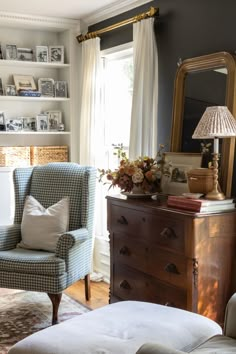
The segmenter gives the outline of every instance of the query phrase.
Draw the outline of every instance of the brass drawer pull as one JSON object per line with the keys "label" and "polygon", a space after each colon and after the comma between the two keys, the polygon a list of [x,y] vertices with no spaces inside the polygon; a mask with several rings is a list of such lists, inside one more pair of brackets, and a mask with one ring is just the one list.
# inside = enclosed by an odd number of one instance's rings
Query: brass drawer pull
{"label": "brass drawer pull", "polygon": [[180,274],[180,273],[177,268],[175,264],[171,263],[170,263],[166,265],[165,270],[166,272],[176,274]]}
{"label": "brass drawer pull", "polygon": [[118,220],[117,218],[117,222],[123,225],[128,225],[128,223],[127,219],[123,216],[121,216]]}
{"label": "brass drawer pull", "polygon": [[130,284],[125,280],[123,280],[122,282],[121,280],[120,286],[119,284],[120,288],[122,288],[128,290],[132,289],[131,288]]}
{"label": "brass drawer pull", "polygon": [[163,229],[160,234],[162,238],[168,239],[170,240],[177,239],[177,236],[172,228],[167,227]]}
{"label": "brass drawer pull", "polygon": [[122,255],[127,256],[131,255],[130,254],[130,251],[128,247],[124,246],[120,249],[119,253]]}

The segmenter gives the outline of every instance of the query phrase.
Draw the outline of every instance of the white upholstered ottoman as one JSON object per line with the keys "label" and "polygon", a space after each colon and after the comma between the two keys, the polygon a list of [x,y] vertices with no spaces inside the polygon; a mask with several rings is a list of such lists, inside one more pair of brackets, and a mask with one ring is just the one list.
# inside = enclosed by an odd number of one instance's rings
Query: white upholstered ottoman
{"label": "white upholstered ottoman", "polygon": [[214,335],[222,333],[220,326],[214,322],[202,316],[178,309],[160,305],[142,302],[130,301],[125,301],[112,304],[87,313],[57,325],[53,326],[29,336],[12,347],[8,354],[96,354],[106,354],[110,353],[119,354],[134,354],[143,343],[155,341],[169,346],[178,349],[189,351],[197,345]]}

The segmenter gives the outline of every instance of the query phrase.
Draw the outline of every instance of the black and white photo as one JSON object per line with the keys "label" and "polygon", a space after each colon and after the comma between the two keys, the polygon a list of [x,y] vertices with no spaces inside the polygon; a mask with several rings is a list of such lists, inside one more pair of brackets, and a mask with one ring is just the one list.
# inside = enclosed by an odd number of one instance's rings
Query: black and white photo
{"label": "black and white photo", "polygon": [[38,88],[41,93],[42,96],[47,97],[54,97],[54,80],[50,78],[40,78],[38,81]]}
{"label": "black and white photo", "polygon": [[7,44],[6,47],[6,60],[17,60],[17,47],[18,46],[14,45]]}
{"label": "black and white photo", "polygon": [[5,113],[2,111],[0,111],[0,131],[4,131],[6,130]]}
{"label": "black and white photo", "polygon": [[49,61],[53,63],[64,63],[64,46],[57,45],[59,46],[49,46]]}
{"label": "black and white photo", "polygon": [[8,96],[16,96],[16,86],[14,85],[5,85],[5,95]]}
{"label": "black and white photo", "polygon": [[17,60],[24,61],[33,61],[33,50],[30,48],[17,48]]}
{"label": "black and white photo", "polygon": [[9,131],[21,131],[23,128],[23,120],[20,118],[9,118],[11,119],[6,119],[6,130]]}
{"label": "black and white photo", "polygon": [[2,45],[0,43],[0,60],[3,59]]}
{"label": "black and white photo", "polygon": [[36,61],[39,62],[48,62],[48,47],[46,46],[36,46]]}
{"label": "black and white photo", "polygon": [[22,117],[23,123],[23,130],[26,131],[36,131],[36,118],[34,117]]}
{"label": "black and white photo", "polygon": [[62,112],[60,111],[46,111],[45,113],[47,114],[48,118],[49,126],[49,130],[56,131],[60,130],[59,129],[59,127],[62,122]]}
{"label": "black and white photo", "polygon": [[3,87],[2,80],[0,77],[0,96],[4,95],[3,94]]}
{"label": "black and white photo", "polygon": [[48,121],[48,117],[47,114],[40,114],[36,116],[36,130],[39,131],[48,131],[49,127]]}
{"label": "black and white photo", "polygon": [[5,125],[5,113],[2,111],[0,111],[0,125]]}
{"label": "black and white photo", "polygon": [[55,86],[54,84],[55,90],[55,97],[67,97],[67,82],[65,81],[55,81]]}

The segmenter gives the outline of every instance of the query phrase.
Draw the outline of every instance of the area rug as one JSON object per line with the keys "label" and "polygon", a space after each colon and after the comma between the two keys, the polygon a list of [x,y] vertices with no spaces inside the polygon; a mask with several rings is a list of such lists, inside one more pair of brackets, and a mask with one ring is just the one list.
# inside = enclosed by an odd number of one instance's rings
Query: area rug
{"label": "area rug", "polygon": [[[8,351],[15,343],[31,334],[50,326],[51,326],[52,308],[51,302],[46,293],[42,293],[25,291],[14,291],[14,290],[6,292],[0,289],[0,354],[7,354]],[[65,294],[63,294],[59,310],[59,322],[63,321],[90,311],[90,309],[77,302]]]}

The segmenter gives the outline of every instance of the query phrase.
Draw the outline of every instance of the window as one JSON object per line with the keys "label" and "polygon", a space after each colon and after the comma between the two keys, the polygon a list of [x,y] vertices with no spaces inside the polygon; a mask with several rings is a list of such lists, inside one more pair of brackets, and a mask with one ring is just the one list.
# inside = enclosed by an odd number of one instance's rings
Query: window
{"label": "window", "polygon": [[[126,45],[113,48],[102,52],[103,62],[103,93],[101,99],[103,115],[105,123],[104,126],[104,135],[102,164],[99,168],[116,168],[118,164],[118,160],[114,153],[114,145],[122,144],[127,152],[129,145],[129,139],[132,101],[133,87],[133,53],[132,42]],[[107,227],[106,200],[105,196],[108,194],[108,185],[99,184],[97,191],[97,202],[99,206],[96,210],[95,245],[94,260],[94,268],[95,272],[101,273],[105,280],[109,281],[110,267],[110,260],[109,245]],[[114,189],[110,189],[109,194],[120,192]]]}
{"label": "window", "polygon": [[104,63],[104,97],[103,101],[104,105],[105,123],[105,130],[104,134],[105,142],[105,149],[108,154],[108,168],[116,167],[112,165],[117,163],[117,159],[114,159],[113,150],[116,145],[122,144],[127,152],[129,147],[130,124],[131,116],[132,99],[133,91],[133,50],[132,43],[128,43],[128,44],[113,48],[103,52],[102,54]]}

